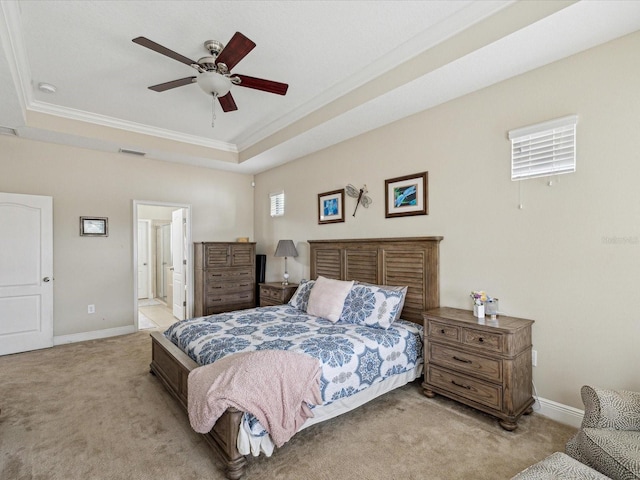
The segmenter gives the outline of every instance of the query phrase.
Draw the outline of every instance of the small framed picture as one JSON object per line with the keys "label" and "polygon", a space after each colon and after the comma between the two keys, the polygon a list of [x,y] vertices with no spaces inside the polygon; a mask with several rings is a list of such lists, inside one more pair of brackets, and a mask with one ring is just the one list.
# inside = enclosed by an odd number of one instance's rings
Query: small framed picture
{"label": "small framed picture", "polygon": [[415,174],[385,180],[385,202],[386,218],[419,215],[428,215],[428,171]]}
{"label": "small framed picture", "polygon": [[108,217],[80,217],[80,236],[99,236],[108,237]]}
{"label": "small framed picture", "polygon": [[321,224],[337,223],[345,221],[344,208],[344,189],[318,194],[318,223]]}

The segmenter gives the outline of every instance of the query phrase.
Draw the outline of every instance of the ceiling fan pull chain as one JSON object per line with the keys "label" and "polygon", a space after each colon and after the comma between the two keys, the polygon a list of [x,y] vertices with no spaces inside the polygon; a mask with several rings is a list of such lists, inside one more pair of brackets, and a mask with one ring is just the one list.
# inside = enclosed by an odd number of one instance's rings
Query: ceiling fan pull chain
{"label": "ceiling fan pull chain", "polygon": [[213,129],[215,126],[215,121],[216,117],[215,110],[215,106],[217,94],[218,93],[214,92],[212,94],[212,121],[211,125]]}

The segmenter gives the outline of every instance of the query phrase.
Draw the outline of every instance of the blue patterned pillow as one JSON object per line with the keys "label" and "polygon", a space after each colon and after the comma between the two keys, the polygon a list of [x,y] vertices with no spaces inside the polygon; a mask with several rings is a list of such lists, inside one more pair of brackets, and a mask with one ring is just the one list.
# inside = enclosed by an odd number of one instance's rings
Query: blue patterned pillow
{"label": "blue patterned pillow", "polygon": [[378,285],[364,282],[357,282],[356,280],[356,284],[375,287],[379,288],[383,290],[400,292],[402,296],[402,300],[397,312],[396,316],[394,320],[400,320],[402,311],[406,297],[406,295],[408,288],[407,286]]}
{"label": "blue patterned pillow", "polygon": [[386,329],[399,317],[403,306],[406,289],[392,290],[370,285],[357,284],[353,286],[346,298],[340,320],[347,323],[368,325],[368,326]]}
{"label": "blue patterned pillow", "polygon": [[307,311],[309,296],[312,288],[315,283],[315,280],[304,281],[303,279],[300,283],[294,294],[287,304],[304,312]]}

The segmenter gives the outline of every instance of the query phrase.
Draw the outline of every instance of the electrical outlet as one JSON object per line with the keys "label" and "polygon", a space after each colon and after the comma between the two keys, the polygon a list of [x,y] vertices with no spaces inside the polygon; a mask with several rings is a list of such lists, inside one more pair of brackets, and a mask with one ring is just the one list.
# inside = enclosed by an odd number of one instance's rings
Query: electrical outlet
{"label": "electrical outlet", "polygon": [[88,314],[92,314],[95,313],[95,305],[91,304],[89,304],[87,310]]}
{"label": "electrical outlet", "polygon": [[536,367],[537,365],[537,352],[536,350],[532,350],[532,366]]}

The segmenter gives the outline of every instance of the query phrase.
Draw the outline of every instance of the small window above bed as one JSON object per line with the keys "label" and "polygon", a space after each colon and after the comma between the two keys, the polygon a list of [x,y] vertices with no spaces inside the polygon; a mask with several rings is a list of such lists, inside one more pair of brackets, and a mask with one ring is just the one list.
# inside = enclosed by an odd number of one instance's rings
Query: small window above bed
{"label": "small window above bed", "polygon": [[283,216],[285,207],[285,198],[284,191],[273,193],[269,193],[270,201],[270,216],[273,217]]}

